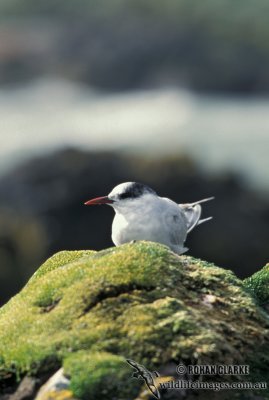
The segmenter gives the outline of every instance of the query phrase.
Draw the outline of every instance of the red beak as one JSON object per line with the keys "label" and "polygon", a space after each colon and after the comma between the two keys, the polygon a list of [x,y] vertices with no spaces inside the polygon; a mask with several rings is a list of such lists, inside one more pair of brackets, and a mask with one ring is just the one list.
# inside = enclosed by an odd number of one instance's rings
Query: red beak
{"label": "red beak", "polygon": [[93,205],[110,204],[114,202],[107,197],[109,196],[102,196],[104,197],[100,197],[89,200],[84,203],[86,205]]}

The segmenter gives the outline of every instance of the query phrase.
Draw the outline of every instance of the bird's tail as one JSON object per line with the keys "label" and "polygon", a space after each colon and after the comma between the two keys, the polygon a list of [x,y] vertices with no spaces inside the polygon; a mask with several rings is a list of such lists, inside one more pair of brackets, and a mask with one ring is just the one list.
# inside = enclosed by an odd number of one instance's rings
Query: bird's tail
{"label": "bird's tail", "polygon": [[188,233],[194,229],[197,226],[212,219],[214,217],[210,217],[203,219],[201,219],[202,208],[200,204],[206,202],[210,201],[214,199],[214,197],[210,197],[210,198],[203,199],[199,201],[193,203],[179,204],[179,205],[182,209],[183,210],[187,220],[187,223]]}
{"label": "bird's tail", "polygon": [[191,203],[183,204],[186,206],[194,206],[198,204],[204,203],[215,199],[215,198],[213,195],[212,197],[206,198],[193,203]]}

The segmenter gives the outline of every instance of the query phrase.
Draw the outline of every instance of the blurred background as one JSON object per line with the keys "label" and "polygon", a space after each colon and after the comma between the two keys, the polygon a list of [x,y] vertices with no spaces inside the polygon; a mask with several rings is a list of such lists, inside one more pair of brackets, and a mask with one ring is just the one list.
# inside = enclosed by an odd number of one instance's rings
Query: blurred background
{"label": "blurred background", "polygon": [[0,292],[1,305],[20,289],[41,263],[55,252],[64,249],[102,249],[112,245],[110,235],[113,212],[109,207],[85,207],[82,203],[92,197],[106,195],[115,185],[124,181],[141,181],[153,187],[159,194],[183,203],[214,195],[217,199],[204,207],[204,216],[214,215],[214,220],[196,229],[187,240],[190,255],[208,260],[233,271],[240,277],[248,276],[259,269],[268,261],[269,191],[269,23],[269,2],[265,0],[165,0],[45,0],[0,0]]}

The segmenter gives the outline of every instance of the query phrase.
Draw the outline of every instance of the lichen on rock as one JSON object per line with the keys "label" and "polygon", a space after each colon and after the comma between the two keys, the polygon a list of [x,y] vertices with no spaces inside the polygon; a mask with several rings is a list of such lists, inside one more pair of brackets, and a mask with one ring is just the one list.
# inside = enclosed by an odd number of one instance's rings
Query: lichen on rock
{"label": "lichen on rock", "polygon": [[[257,306],[256,301],[237,277],[231,272],[188,256],[178,256],[162,245],[148,242],[138,242],[98,252],[62,252],[52,257],[37,271],[20,293],[8,302],[0,311],[0,382],[5,385],[7,374],[13,374],[19,380],[26,375],[41,377],[53,373],[63,366],[65,372],[70,378],[70,389],[76,399],[114,399],[131,400],[138,396],[144,381],[131,379],[132,371],[124,359],[130,358],[144,365],[150,370],[164,371],[167,365],[183,362],[187,364],[249,364],[251,373],[247,380],[266,381],[269,377],[269,323],[268,316]],[[216,377],[222,381],[241,380],[240,376]],[[224,399],[224,392],[220,392],[219,397]]]}

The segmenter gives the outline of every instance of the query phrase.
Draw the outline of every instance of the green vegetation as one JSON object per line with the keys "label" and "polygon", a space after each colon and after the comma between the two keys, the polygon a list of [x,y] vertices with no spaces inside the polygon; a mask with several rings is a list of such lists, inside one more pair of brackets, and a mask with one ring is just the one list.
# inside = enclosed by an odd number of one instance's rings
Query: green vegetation
{"label": "green vegetation", "polygon": [[[145,365],[150,370],[159,370],[173,361],[196,362],[204,364],[245,364],[256,365],[247,380],[264,381],[269,379],[268,363],[269,345],[268,331],[269,323],[264,312],[258,308],[255,301],[232,272],[187,256],[178,256],[164,246],[148,242],[138,242],[98,252],[60,252],[42,265],[22,291],[0,310],[0,376],[3,382],[10,371],[20,379],[25,375],[39,376],[46,372],[54,373],[62,364],[71,381],[70,389],[78,399],[114,399],[134,399],[138,394],[143,382],[131,378],[133,370],[125,361],[127,357]],[[227,376],[221,380],[232,379]]]}
{"label": "green vegetation", "polygon": [[77,397],[82,399],[89,400],[89,393],[91,393],[91,398],[98,400],[102,400],[110,397],[112,391],[114,398],[127,398],[134,397],[137,392],[140,385],[137,381],[130,388],[126,383],[130,377],[130,368],[123,357],[118,356],[108,353],[99,352],[97,353],[92,353],[85,351],[79,351],[67,357],[64,363],[64,369],[72,378],[70,388]]}
{"label": "green vegetation", "polygon": [[267,264],[264,268],[254,274],[250,277],[244,280],[244,284],[247,289],[251,291],[251,292],[257,299],[259,303],[260,304],[264,304],[269,303],[269,264]]}

